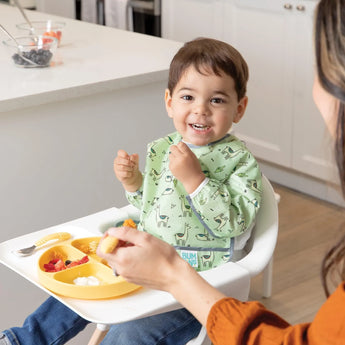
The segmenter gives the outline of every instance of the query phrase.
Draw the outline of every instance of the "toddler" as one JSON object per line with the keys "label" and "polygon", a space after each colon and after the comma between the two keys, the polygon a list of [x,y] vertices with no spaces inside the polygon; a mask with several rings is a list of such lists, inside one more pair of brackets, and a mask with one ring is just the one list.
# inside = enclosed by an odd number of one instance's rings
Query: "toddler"
{"label": "toddler", "polygon": [[261,200],[261,174],[256,160],[241,141],[228,133],[234,123],[238,123],[244,114],[248,100],[245,95],[248,76],[247,65],[239,53],[228,44],[210,39],[197,39],[186,44],[171,61],[168,88],[165,92],[165,102],[168,115],[172,120],[177,131],[148,145],[145,172],[142,176],[138,168],[138,155],[134,154],[130,155],[120,149],[114,163],[115,174],[125,189],[129,202],[141,210],[140,222],[138,228],[154,235],[174,246],[189,263],[198,270],[210,269],[232,259],[234,249],[241,250],[250,235],[250,230]]}

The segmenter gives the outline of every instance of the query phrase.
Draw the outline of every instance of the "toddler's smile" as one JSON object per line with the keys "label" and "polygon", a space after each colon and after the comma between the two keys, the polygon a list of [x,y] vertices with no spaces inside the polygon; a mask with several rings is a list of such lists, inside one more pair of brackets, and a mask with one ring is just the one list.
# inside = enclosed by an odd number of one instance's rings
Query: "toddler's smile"
{"label": "toddler's smile", "polygon": [[201,131],[206,131],[210,129],[211,127],[206,125],[198,124],[189,124],[189,126],[191,126],[194,130]]}

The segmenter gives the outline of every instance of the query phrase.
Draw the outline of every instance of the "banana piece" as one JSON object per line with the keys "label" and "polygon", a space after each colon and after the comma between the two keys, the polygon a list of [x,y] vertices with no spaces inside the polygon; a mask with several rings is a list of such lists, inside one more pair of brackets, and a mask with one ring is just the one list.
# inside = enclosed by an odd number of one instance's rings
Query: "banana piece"
{"label": "banana piece", "polygon": [[119,241],[117,238],[108,235],[108,236],[103,239],[100,245],[100,250],[105,254],[113,252],[113,251],[117,246]]}

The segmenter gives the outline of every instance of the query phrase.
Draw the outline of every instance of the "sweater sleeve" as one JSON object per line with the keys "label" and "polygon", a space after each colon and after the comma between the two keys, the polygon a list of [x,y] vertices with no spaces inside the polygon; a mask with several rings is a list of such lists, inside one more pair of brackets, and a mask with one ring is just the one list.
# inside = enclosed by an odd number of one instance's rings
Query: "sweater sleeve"
{"label": "sweater sleeve", "polygon": [[238,345],[242,344],[251,345],[324,345],[328,344],[337,345],[344,344],[345,334],[345,293],[344,286],[343,282],[321,307],[312,323],[304,323],[291,326],[284,320],[274,313],[268,310],[261,304],[257,302],[243,302],[230,298],[225,298],[217,302],[211,309],[207,322],[207,331],[211,340],[214,345]]}
{"label": "sweater sleeve", "polygon": [[238,345],[242,344],[251,345],[274,345],[283,344],[282,339],[289,326],[289,324],[278,316],[268,310],[261,304],[257,302],[241,302],[235,299],[230,298],[226,298],[217,302],[212,308],[207,321],[207,330],[211,340],[214,345]]}

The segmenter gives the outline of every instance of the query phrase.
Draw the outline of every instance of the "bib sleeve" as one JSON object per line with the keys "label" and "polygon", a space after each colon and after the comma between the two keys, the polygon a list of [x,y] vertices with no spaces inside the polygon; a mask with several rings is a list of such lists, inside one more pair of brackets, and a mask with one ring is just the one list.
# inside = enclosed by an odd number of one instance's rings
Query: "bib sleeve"
{"label": "bib sleeve", "polygon": [[201,187],[199,192],[187,198],[193,209],[199,216],[201,220],[212,235],[216,237],[234,237],[240,235],[251,226],[255,218],[261,202],[261,172],[255,159],[247,150],[240,161],[247,164],[240,164],[234,168],[234,171],[226,180],[220,181],[211,178]]}

